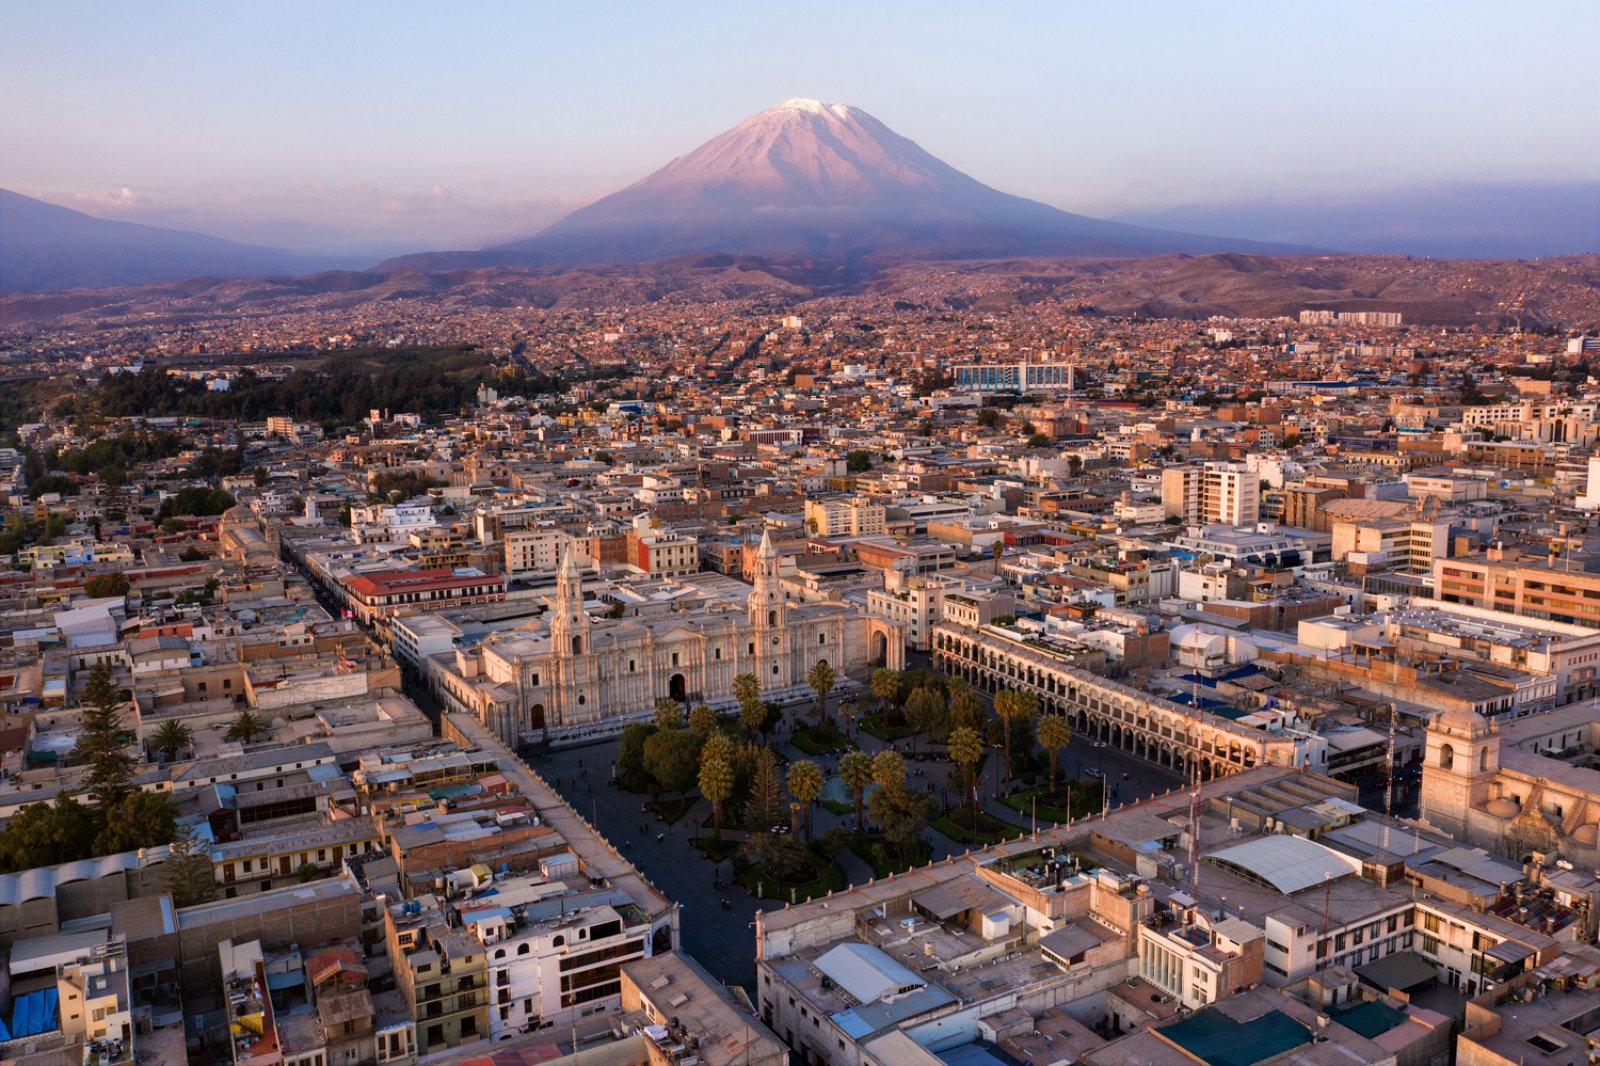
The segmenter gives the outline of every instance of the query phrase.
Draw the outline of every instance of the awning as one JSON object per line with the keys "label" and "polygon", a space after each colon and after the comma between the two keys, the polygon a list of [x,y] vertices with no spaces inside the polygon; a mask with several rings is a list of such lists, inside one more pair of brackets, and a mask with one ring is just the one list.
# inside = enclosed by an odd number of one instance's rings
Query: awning
{"label": "awning", "polygon": [[1485,953],[1488,957],[1505,964],[1511,964],[1519,962],[1531,957],[1535,954],[1534,950],[1519,942],[1512,940],[1506,940],[1497,944]]}
{"label": "awning", "polygon": [[1397,952],[1355,969],[1361,978],[1380,990],[1397,989],[1404,991],[1437,978],[1437,973],[1433,965],[1424,958],[1412,952]]}

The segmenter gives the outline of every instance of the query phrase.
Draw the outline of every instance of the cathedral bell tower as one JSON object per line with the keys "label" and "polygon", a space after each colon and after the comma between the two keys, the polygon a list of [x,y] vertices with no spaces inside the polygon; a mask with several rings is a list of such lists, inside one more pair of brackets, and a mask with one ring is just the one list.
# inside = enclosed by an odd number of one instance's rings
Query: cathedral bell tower
{"label": "cathedral bell tower", "polygon": [[787,647],[786,604],[779,584],[780,558],[770,539],[770,534],[764,531],[757,553],[752,592],[748,601],[749,620],[755,646],[756,660],[755,674],[764,690],[787,686],[791,681],[782,666]]}
{"label": "cathedral bell tower", "polygon": [[575,550],[570,542],[565,546],[557,575],[556,592],[549,622],[552,675],[550,690],[557,723],[571,723],[593,717],[597,708],[590,706],[585,690],[591,675],[592,655],[592,624],[584,608],[582,576],[577,563]]}

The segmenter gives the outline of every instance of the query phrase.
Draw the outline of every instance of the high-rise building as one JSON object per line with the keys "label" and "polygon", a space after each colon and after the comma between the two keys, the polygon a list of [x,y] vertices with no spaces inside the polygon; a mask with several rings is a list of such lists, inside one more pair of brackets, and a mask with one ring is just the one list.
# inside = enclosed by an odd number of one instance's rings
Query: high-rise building
{"label": "high-rise building", "polygon": [[1162,504],[1167,516],[1180,518],[1188,525],[1224,524],[1237,526],[1255,524],[1260,518],[1259,478],[1243,463],[1211,462],[1198,467],[1173,467],[1162,472]]}

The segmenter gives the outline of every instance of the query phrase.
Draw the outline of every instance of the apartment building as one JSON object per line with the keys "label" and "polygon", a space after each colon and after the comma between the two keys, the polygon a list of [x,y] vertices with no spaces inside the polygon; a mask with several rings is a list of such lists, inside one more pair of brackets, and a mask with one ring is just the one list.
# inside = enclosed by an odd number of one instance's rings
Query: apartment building
{"label": "apartment building", "polygon": [[1233,526],[1254,525],[1260,518],[1259,475],[1242,463],[1209,462],[1197,467],[1172,467],[1163,471],[1161,489],[1162,505],[1166,516],[1179,518],[1187,525],[1222,524]]}
{"label": "apartment building", "polygon": [[345,585],[351,609],[362,622],[369,625],[381,623],[404,611],[421,610],[436,610],[446,607],[497,602],[506,598],[504,577],[487,575],[473,568],[456,569],[395,570],[371,572],[349,577]]}
{"label": "apartment building", "polygon": [[881,503],[857,497],[837,498],[808,499],[805,505],[804,518],[808,529],[815,535],[824,537],[878,535],[886,532],[886,507]]}
{"label": "apartment building", "polygon": [[503,537],[503,563],[506,573],[513,574],[532,572],[554,573],[559,564],[561,550],[570,537],[559,529],[544,528],[540,529],[521,529],[506,532]]}
{"label": "apartment building", "polygon": [[1527,556],[1511,550],[1491,549],[1487,553],[1456,558],[1436,558],[1432,565],[1435,595],[1439,600],[1525,617],[1600,628],[1600,574],[1586,572],[1575,562],[1570,567],[1536,556]]}
{"label": "apartment building", "polygon": [[391,904],[385,909],[385,938],[395,980],[416,1023],[417,1054],[424,1055],[485,1039],[489,1032],[488,1005],[489,1001],[488,972],[483,945],[470,933],[450,925],[442,902],[431,894]]}

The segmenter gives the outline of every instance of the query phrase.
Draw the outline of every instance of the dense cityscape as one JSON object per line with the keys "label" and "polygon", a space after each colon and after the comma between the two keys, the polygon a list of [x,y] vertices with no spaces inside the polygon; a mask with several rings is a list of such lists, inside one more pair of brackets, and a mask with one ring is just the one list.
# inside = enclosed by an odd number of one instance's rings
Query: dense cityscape
{"label": "dense cityscape", "polygon": [[438,4],[410,1],[108,4],[0,3],[0,939],[0,1066],[1600,1066],[1600,153],[1599,4],[1178,3]]}
{"label": "dense cityscape", "polygon": [[1113,318],[1049,301],[985,310],[766,294],[742,300],[595,310],[389,308],[382,322],[322,316],[13,328],[5,488],[8,498],[0,909],[6,1058],[26,1063],[181,1061],[249,1066],[437,1063],[1003,1063],[1588,1061],[1595,980],[1600,808],[1595,702],[1600,695],[1598,338],[1540,327],[1408,324],[1401,313],[1324,310],[1255,319]]}

